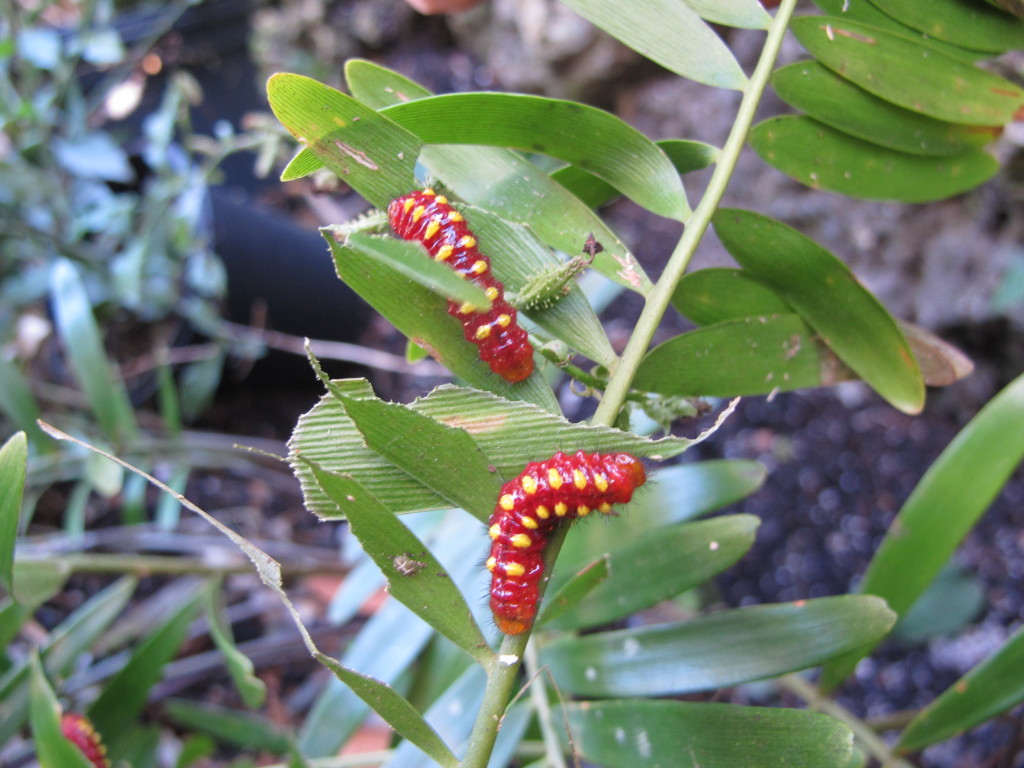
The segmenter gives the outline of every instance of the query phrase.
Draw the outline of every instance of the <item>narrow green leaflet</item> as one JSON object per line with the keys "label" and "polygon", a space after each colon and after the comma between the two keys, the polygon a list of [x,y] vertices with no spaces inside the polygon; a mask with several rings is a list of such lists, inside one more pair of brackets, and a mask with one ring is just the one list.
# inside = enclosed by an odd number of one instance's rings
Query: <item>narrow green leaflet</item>
{"label": "narrow green leaflet", "polygon": [[13,572],[15,543],[17,537],[27,466],[27,438],[25,432],[18,432],[8,439],[0,449],[0,582],[9,594],[13,594],[14,576]]}
{"label": "narrow green leaflet", "polygon": [[78,747],[63,736],[61,728],[61,712],[59,704],[37,657],[33,657],[30,664],[31,670],[31,721],[34,741],[40,768],[92,768],[92,763],[85,756]]}
{"label": "narrow green leaflet", "polygon": [[34,446],[42,451],[52,450],[52,444],[35,422],[41,416],[41,411],[26,377],[13,361],[0,356],[0,411],[19,429],[25,432]]}
{"label": "narrow green leaflet", "polygon": [[[305,147],[312,150],[324,164],[375,206],[385,207],[390,200],[413,189],[416,185],[413,170],[422,144],[416,137],[351,97],[313,79],[295,74],[280,73],[271,77],[267,87],[269,103],[277,118]],[[303,160],[301,169],[311,168],[311,164]]]}
{"label": "narrow green leaflet", "polygon": [[726,45],[686,3],[669,0],[652,0],[631,6],[627,14],[621,4],[612,0],[563,0],[564,4],[629,47],[678,75],[707,85],[738,90],[744,89],[747,79]]}
{"label": "narrow green leaflet", "polygon": [[223,614],[223,607],[218,601],[219,589],[210,589],[207,595],[206,616],[212,639],[223,656],[230,675],[246,707],[256,709],[263,705],[266,695],[266,686],[262,679],[255,675],[253,663],[236,645],[230,625]]}
{"label": "narrow green leaflet", "polygon": [[924,406],[924,387],[920,372],[908,345],[893,319],[873,295],[863,288],[846,266],[818,244],[791,228],[766,216],[734,209],[721,209],[712,219],[716,232],[731,255],[758,280],[769,287],[798,312],[845,364],[894,406],[908,413],[917,413]]}
{"label": "narrow green leaflet", "polygon": [[771,18],[762,5],[756,0],[683,0],[705,20],[715,23],[741,28],[766,30],[770,26]]}
{"label": "narrow green leaflet", "polygon": [[1008,124],[1024,102],[1024,91],[1006,79],[956,59],[901,35],[837,17],[805,16],[793,19],[790,28],[802,45],[822,64],[877,96],[911,110],[950,122],[987,126]]}
{"label": "narrow green leaflet", "polygon": [[917,155],[934,156],[955,155],[978,147],[996,139],[1002,129],[991,126],[974,126],[941,121],[901,107],[875,96],[814,61],[801,61],[782,68],[772,74],[771,84],[780,98],[812,118],[844,133],[893,150]]}
{"label": "narrow green leaflet", "polygon": [[610,768],[778,768],[782,766],[825,768],[849,768],[854,736],[845,725],[827,716],[799,710],[674,701],[613,700],[574,702],[566,705],[568,730],[574,739],[567,747],[576,750],[589,761]]}
{"label": "narrow green leaflet", "polygon": [[588,564],[568,578],[564,583],[554,589],[554,593],[545,599],[544,604],[539,612],[535,625],[540,626],[562,617],[567,611],[575,609],[579,602],[605,580],[609,574],[609,557],[605,555]]}
{"label": "narrow green leaflet", "polygon": [[539,374],[517,384],[511,384],[492,372],[488,365],[481,360],[476,346],[466,341],[460,322],[448,314],[446,300],[353,248],[340,244],[329,232],[325,231],[339,277],[393,324],[397,329],[420,345],[431,349],[434,356],[454,374],[475,386],[493,390],[509,397],[526,399],[554,411],[559,407],[549,384]]}
{"label": "narrow green leaflet", "polygon": [[961,0],[930,0],[926,4],[916,0],[871,0],[878,8],[901,23],[937,39],[970,49],[995,53],[1000,53],[1024,47],[1024,21],[996,8],[977,2],[965,2]]}
{"label": "narrow green leaflet", "polygon": [[[912,605],[949,559],[956,547],[988,507],[1024,456],[1024,376],[1020,376],[993,398],[955,438],[928,470],[905,503],[871,562],[860,586],[860,592],[883,597],[896,613],[901,614]],[[822,683],[829,688],[839,684],[873,645],[866,645],[832,662],[823,670]]]}
{"label": "narrow green leaflet", "polygon": [[446,264],[433,260],[419,243],[388,237],[380,237],[362,234],[351,234],[346,237],[346,244],[360,251],[364,254],[438,295],[453,301],[471,303],[481,311],[488,311],[491,307],[491,301],[477,284],[466,279]]}
{"label": "narrow green leaflet", "polygon": [[283,170],[279,179],[283,182],[291,181],[303,178],[312,174],[324,167],[323,163],[314,151],[308,148],[304,147],[296,153]]}
{"label": "narrow green leaflet", "polygon": [[331,499],[345,511],[353,534],[388,579],[389,593],[440,633],[461,648],[479,663],[486,666],[492,662],[492,654],[463,597],[434,557],[414,534],[352,477],[330,473],[315,465],[309,465],[318,482]]}
{"label": "narrow green leaflet", "polygon": [[493,93],[462,93],[435,96],[402,103],[383,109],[381,113],[429,144],[469,144],[505,147],[547,155],[575,165],[601,178],[645,208],[669,218],[684,220],[690,214],[682,184],[670,161],[652,141],[611,113],[579,103],[523,94]]}
{"label": "narrow green leaflet", "polygon": [[[653,440],[606,427],[575,424],[540,407],[520,401],[505,399],[488,392],[446,385],[405,407],[450,427],[468,432],[484,455],[500,481],[516,476],[526,463],[551,456],[558,450],[625,451],[657,460],[675,456],[695,441],[676,437]],[[289,444],[289,460],[302,485],[306,508],[325,519],[339,516],[338,506],[321,491],[302,459],[310,460],[329,472],[350,475],[387,508],[397,514],[421,510],[442,508],[449,505],[440,495],[369,448],[342,403],[334,394],[327,394],[309,412],[301,416]],[[333,382],[352,397],[372,398],[372,391],[364,380]]]}
{"label": "narrow green leaflet", "polygon": [[[678,311],[698,325],[706,325],[749,317],[761,317],[790,312],[791,308],[772,290],[755,279],[747,271],[731,268],[709,268],[689,273],[680,281],[672,301]],[[973,369],[973,363],[959,350],[923,328],[898,320],[897,325],[905,337],[919,366],[925,383],[930,386],[947,386],[967,376]],[[836,372],[837,377],[847,375],[841,362],[815,336],[814,341],[829,360],[825,367]]]}
{"label": "narrow green leaflet", "polygon": [[[593,268],[621,285],[646,295],[651,287],[651,282],[624,244],[587,206],[537,167],[512,150],[485,147],[432,145],[424,148],[419,159],[431,173],[464,200],[494,213],[507,220],[527,225],[549,246],[570,254],[580,252],[588,233],[592,233],[605,249],[594,261]],[[365,104],[380,109],[412,100],[425,98],[433,95],[421,86],[397,73],[366,61],[352,60],[345,65],[346,78],[353,95]]]}
{"label": "narrow green leaflet", "polygon": [[888,632],[896,618],[882,599],[872,596],[844,596],[723,611],[686,622],[563,638],[542,649],[541,662],[548,664],[562,691],[583,696],[662,696],[708,690],[771,677],[815,666],[866,641],[875,641]]}
{"label": "narrow green leaflet", "polygon": [[116,756],[149,698],[151,688],[161,679],[165,665],[174,657],[186,636],[190,624],[197,614],[202,596],[201,591],[210,587],[198,582],[192,596],[184,600],[179,610],[153,631],[151,635],[133,649],[130,659],[107,683],[99,697],[91,703],[87,712],[97,730],[103,734],[112,755]]}
{"label": "narrow green leaflet", "polygon": [[916,751],[930,744],[944,740],[993,718],[1024,701],[1024,628],[1019,628],[995,654],[977,666],[943,693],[916,716],[901,734],[897,749],[904,752]]}
{"label": "narrow green leaflet", "polygon": [[90,301],[78,270],[69,260],[59,260],[54,264],[51,274],[51,298],[56,326],[72,369],[92,410],[104,431],[113,440],[131,440],[137,435],[137,426],[125,386],[119,377],[115,376],[104,350],[101,333],[93,314]]}
{"label": "narrow green leaflet", "polygon": [[944,199],[977,187],[995,175],[999,169],[999,163],[993,156],[981,149],[971,149],[952,156],[926,157],[893,150],[854,137],[807,117],[790,115],[772,118],[756,125],[750,132],[749,142],[765,162],[810,187],[840,193],[850,197],[918,203]]}
{"label": "narrow green leaflet", "polygon": [[759,519],[750,515],[736,515],[654,529],[612,550],[607,557],[610,576],[584,597],[582,601],[556,622],[558,628],[583,628],[606,624],[657,604],[705,582],[737,561],[753,545]]}
{"label": "narrow green leaflet", "polygon": [[261,714],[236,710],[208,703],[172,698],[161,702],[161,710],[173,723],[190,731],[199,731],[212,735],[218,742],[240,746],[250,752],[267,751],[277,755],[286,754],[290,748],[290,736],[286,731]]}
{"label": "narrow green leaflet", "polygon": [[[399,404],[385,403],[376,399],[343,398],[345,410],[361,433],[368,447],[443,497],[453,506],[461,507],[482,521],[489,520],[502,485],[500,478],[488,469],[489,461],[469,434],[464,430],[448,426]],[[348,504],[340,503],[339,507],[347,512]]]}
{"label": "narrow green leaflet", "polygon": [[788,313],[728,320],[679,335],[652,349],[645,357],[634,380],[634,387],[641,390],[671,395],[733,397],[831,385],[846,378],[841,366],[816,342],[814,332],[799,315]]}
{"label": "narrow green leaflet", "polygon": [[[622,192],[605,181],[575,165],[568,165],[551,173],[551,178],[570,191],[590,208],[597,208],[620,196]],[[678,173],[684,174],[703,169],[715,163],[719,152],[718,148],[702,142],[677,139],[656,141],[657,146],[664,152]]]}

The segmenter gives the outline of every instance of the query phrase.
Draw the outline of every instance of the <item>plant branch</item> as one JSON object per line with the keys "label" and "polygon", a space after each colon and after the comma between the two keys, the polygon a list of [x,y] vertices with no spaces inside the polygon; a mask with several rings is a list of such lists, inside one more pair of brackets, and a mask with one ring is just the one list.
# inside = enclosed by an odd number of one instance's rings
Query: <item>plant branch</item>
{"label": "plant branch", "polygon": [[634,377],[670,302],[674,292],[721,201],[737,162],[772,70],[797,0],[783,0],[770,28],[760,59],[746,88],[733,127],[717,161],[714,173],[702,199],[686,223],[684,232],[658,281],[646,299],[644,308],[627,345],[610,379],[609,384],[592,420],[594,424],[611,425],[625,402]]}

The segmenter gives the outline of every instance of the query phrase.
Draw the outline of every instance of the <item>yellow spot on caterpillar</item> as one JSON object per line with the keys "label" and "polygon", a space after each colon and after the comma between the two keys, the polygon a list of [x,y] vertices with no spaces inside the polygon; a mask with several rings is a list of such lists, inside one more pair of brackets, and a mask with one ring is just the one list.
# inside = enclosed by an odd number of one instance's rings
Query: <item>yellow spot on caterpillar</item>
{"label": "yellow spot on caterpillar", "polygon": [[512,536],[510,542],[514,548],[527,548],[531,546],[533,542],[529,535],[524,533],[520,533]]}
{"label": "yellow spot on caterpillar", "polygon": [[542,519],[548,519],[550,515],[550,510],[544,505],[538,505],[535,510],[535,514]]}
{"label": "yellow spot on caterpillar", "polygon": [[595,475],[594,480],[595,485],[599,492],[603,492],[607,491],[608,487],[608,481],[606,475],[600,473]]}
{"label": "yellow spot on caterpillar", "polygon": [[520,520],[521,524],[526,528],[531,529],[535,529],[539,526],[537,520],[531,517],[527,516],[523,516]]}
{"label": "yellow spot on caterpillar", "polygon": [[496,559],[493,555],[487,559],[486,563],[486,567],[489,571],[493,573],[496,567],[497,563]]}
{"label": "yellow spot on caterpillar", "polygon": [[501,314],[496,318],[496,322],[499,326],[503,328],[507,328],[511,323],[512,320],[509,314]]}
{"label": "yellow spot on caterpillar", "polygon": [[509,576],[516,577],[524,575],[525,571],[525,567],[521,563],[513,562],[504,563],[504,570],[506,575]]}
{"label": "yellow spot on caterpillar", "polygon": [[433,196],[437,193],[431,188],[425,188],[422,192],[423,195],[428,196]]}
{"label": "yellow spot on caterpillar", "polygon": [[412,219],[413,223],[417,223],[422,217],[425,213],[426,209],[425,206],[420,205],[415,208],[412,213]]}
{"label": "yellow spot on caterpillar", "polygon": [[524,475],[521,480],[521,484],[525,492],[529,495],[536,493],[537,489],[537,480],[531,475]]}
{"label": "yellow spot on caterpillar", "polygon": [[584,472],[578,468],[573,470],[573,481],[576,488],[582,490],[586,488],[587,484],[587,478]]}
{"label": "yellow spot on caterpillar", "polygon": [[471,248],[475,246],[477,242],[473,236],[467,234],[462,237],[459,243],[462,247],[467,248]]}
{"label": "yellow spot on caterpillar", "polygon": [[557,502],[554,508],[556,515],[560,517],[566,515],[568,511],[567,505],[563,502]]}
{"label": "yellow spot on caterpillar", "polygon": [[453,211],[449,217],[449,221],[458,223],[459,222],[463,222],[464,218],[461,213],[457,211]]}
{"label": "yellow spot on caterpillar", "polygon": [[579,505],[577,508],[577,515],[580,517],[584,517],[590,514],[591,508],[586,505]]}
{"label": "yellow spot on caterpillar", "polygon": [[446,196],[442,195],[436,195],[436,202],[442,205],[447,205],[449,201]]}
{"label": "yellow spot on caterpillar", "polygon": [[454,246],[447,244],[440,248],[434,257],[436,261],[444,261],[451,257],[454,251]]}
{"label": "yellow spot on caterpillar", "polygon": [[493,302],[498,299],[499,295],[499,290],[494,286],[489,286],[485,291],[487,298]]}
{"label": "yellow spot on caterpillar", "polygon": [[470,314],[476,312],[477,310],[476,306],[469,302],[465,302],[460,305],[458,312],[461,314]]}
{"label": "yellow spot on caterpillar", "polygon": [[612,505],[607,502],[603,502],[598,508],[601,513],[605,514],[609,514],[612,510]]}
{"label": "yellow spot on caterpillar", "polygon": [[483,325],[478,327],[475,333],[475,338],[478,340],[482,340],[486,339],[490,336],[491,332],[491,327],[488,325]]}
{"label": "yellow spot on caterpillar", "polygon": [[440,228],[441,225],[440,220],[440,215],[435,214],[429,221],[424,232],[424,239],[429,239],[435,236]]}
{"label": "yellow spot on caterpillar", "polygon": [[470,272],[476,275],[480,275],[484,273],[488,270],[488,263],[483,260],[477,260],[471,265]]}
{"label": "yellow spot on caterpillar", "polygon": [[559,490],[563,484],[563,480],[558,470],[552,467],[548,471],[548,479],[550,487],[554,490]]}
{"label": "yellow spot on caterpillar", "polygon": [[501,532],[499,525],[496,523],[490,526],[488,533],[491,539],[494,540],[500,536]]}
{"label": "yellow spot on caterpillar", "polygon": [[409,212],[415,204],[415,199],[411,197],[406,198],[403,204],[404,213],[408,214]]}
{"label": "yellow spot on caterpillar", "polygon": [[511,511],[515,505],[515,501],[514,497],[510,494],[505,494],[500,497],[499,501],[499,505],[503,510],[507,511]]}

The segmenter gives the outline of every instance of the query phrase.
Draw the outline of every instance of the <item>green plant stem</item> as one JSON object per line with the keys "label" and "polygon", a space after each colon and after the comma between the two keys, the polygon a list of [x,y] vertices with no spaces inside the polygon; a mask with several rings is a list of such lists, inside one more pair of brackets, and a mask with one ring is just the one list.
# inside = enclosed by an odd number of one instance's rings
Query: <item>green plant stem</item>
{"label": "green plant stem", "polygon": [[[611,426],[626,400],[638,367],[669,304],[674,291],[724,195],[771,72],[797,0],[783,0],[771,26],[759,61],[744,93],[733,128],[722,150],[714,173],[702,200],[687,222],[685,230],[662,275],[647,298],[641,315],[624,352],[609,380],[608,386],[592,420],[593,424]],[[516,684],[518,671],[530,636],[529,632],[503,639],[497,662],[490,669],[482,706],[470,738],[462,768],[485,768],[490,757],[504,711]],[[549,573],[551,565],[559,552],[567,529],[563,526],[552,535],[545,552],[545,573]],[[541,598],[547,580],[541,582]]]}
{"label": "green plant stem", "polygon": [[[41,564],[48,563],[70,572],[99,573],[133,573],[140,576],[157,574],[176,575],[206,575],[249,574],[253,572],[252,562],[241,557],[235,563],[214,564],[193,558],[184,558],[175,556],[61,553],[59,557],[52,555],[24,555],[19,552],[17,559],[18,564],[36,563]],[[317,574],[346,574],[350,569],[337,562],[298,562],[282,564],[289,576]]]}
{"label": "green plant stem", "polygon": [[699,204],[687,221],[684,232],[658,281],[646,299],[644,308],[621,357],[609,380],[609,384],[592,420],[594,424],[611,425],[625,402],[634,377],[672,298],[674,292],[721,201],[737,162],[772,70],[797,0],[783,0],[770,28],[760,59],[746,88],[731,132],[722,150],[707,189]]}
{"label": "green plant stem", "polygon": [[811,708],[831,716],[844,723],[851,729],[855,737],[880,764],[881,768],[915,768],[911,764],[895,756],[881,738],[863,721],[844,707],[820,692],[818,688],[798,675],[794,674],[782,677],[778,681],[781,686],[805,701]]}
{"label": "green plant stem", "polygon": [[536,712],[545,747],[545,757],[550,768],[566,768],[560,739],[553,725],[547,687],[539,661],[539,655],[535,643],[528,643],[525,650],[525,660],[530,687],[531,700]]}

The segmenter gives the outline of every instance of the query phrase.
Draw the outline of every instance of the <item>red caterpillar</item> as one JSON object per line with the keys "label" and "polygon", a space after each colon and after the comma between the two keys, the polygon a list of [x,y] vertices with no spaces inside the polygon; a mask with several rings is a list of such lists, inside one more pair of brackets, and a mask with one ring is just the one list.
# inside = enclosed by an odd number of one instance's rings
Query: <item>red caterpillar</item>
{"label": "red caterpillar", "polygon": [[71,713],[67,713],[62,716],[61,727],[63,736],[74,744],[96,768],[110,768],[111,763],[107,756],[106,749],[99,736],[88,719],[82,715]]}
{"label": "red caterpillar", "polygon": [[420,241],[436,261],[444,261],[459,273],[485,290],[492,303],[489,312],[478,312],[472,304],[449,301],[448,313],[461,321],[466,339],[478,345],[480,356],[498,375],[511,382],[520,382],[533,372],[533,350],[526,333],[516,322],[516,310],[504,299],[503,284],[494,279],[488,258],[479,252],[476,239],[465,223],[464,217],[449,204],[446,198],[429,188],[394,199],[387,209],[392,228],[403,239]]}
{"label": "red caterpillar", "polygon": [[547,461],[529,463],[518,477],[504,485],[490,521],[489,535],[493,541],[487,568],[492,574],[490,605],[498,628],[507,635],[521,634],[531,626],[537,609],[538,587],[543,570],[543,553],[548,534],[560,520],[587,516],[594,510],[609,515],[613,504],[629,502],[635,489],[646,481],[645,469],[638,459],[626,453],[590,454],[580,451],[572,456],[559,452]]}

